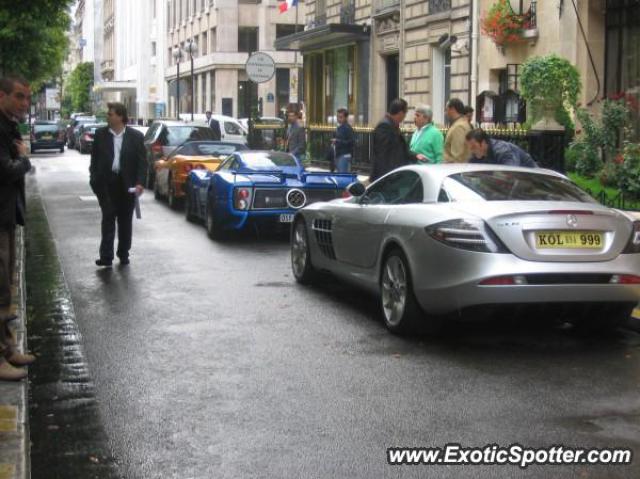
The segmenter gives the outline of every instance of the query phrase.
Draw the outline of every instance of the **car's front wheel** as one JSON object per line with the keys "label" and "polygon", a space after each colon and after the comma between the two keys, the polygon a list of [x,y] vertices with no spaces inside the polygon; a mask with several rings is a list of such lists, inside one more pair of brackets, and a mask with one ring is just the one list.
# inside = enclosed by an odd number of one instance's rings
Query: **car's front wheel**
{"label": "car's front wheel", "polygon": [[312,283],[316,276],[316,272],[312,264],[307,229],[304,218],[300,217],[295,223],[292,229],[291,238],[291,258],[292,270],[296,281],[302,284],[308,284]]}
{"label": "car's front wheel", "polygon": [[416,331],[435,333],[440,329],[441,323],[437,318],[427,317],[422,310],[415,297],[410,267],[406,256],[400,248],[393,248],[385,257],[383,262],[380,283],[382,313],[386,327],[395,334],[405,334]]}

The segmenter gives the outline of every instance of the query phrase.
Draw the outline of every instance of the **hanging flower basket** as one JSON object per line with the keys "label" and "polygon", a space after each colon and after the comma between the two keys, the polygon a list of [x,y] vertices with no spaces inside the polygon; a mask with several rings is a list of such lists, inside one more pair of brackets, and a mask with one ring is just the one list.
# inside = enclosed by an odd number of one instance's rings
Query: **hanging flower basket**
{"label": "hanging flower basket", "polygon": [[485,14],[481,20],[481,25],[482,33],[490,37],[497,46],[503,48],[509,45],[525,43],[527,39],[524,34],[531,27],[530,14],[519,15],[514,12],[508,0],[498,0]]}

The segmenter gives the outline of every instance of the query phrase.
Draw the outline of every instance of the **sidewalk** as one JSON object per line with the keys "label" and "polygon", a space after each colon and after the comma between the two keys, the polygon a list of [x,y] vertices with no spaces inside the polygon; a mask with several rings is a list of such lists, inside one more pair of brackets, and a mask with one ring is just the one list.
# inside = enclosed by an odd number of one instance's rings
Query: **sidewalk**
{"label": "sidewalk", "polygon": [[[28,381],[24,380],[16,383],[0,381],[0,479],[25,479],[30,478],[28,410]],[[25,276],[25,260],[23,228],[18,228],[17,233],[17,268],[18,278],[17,313],[19,318],[15,323],[17,331],[18,342],[21,346],[22,350],[26,350],[26,339]]]}

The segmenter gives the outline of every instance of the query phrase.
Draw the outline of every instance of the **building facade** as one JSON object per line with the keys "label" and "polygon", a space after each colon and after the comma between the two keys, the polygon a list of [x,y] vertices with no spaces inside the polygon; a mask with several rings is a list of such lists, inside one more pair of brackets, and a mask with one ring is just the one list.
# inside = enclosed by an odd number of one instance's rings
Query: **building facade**
{"label": "building facade", "polygon": [[102,5],[103,31],[102,56],[100,60],[100,72],[101,80],[97,82],[94,91],[98,96],[103,110],[107,101],[121,101],[127,108],[131,119],[143,123],[166,114],[164,71],[164,63],[165,17],[164,0],[103,0]]}
{"label": "building facade", "polygon": [[[192,101],[194,113],[201,114],[208,110],[218,113],[241,118],[249,116],[251,107],[260,99],[263,116],[274,116],[287,108],[288,103],[297,103],[301,98],[300,72],[303,58],[297,52],[275,51],[274,46],[276,39],[303,29],[302,23],[305,16],[306,3],[300,2],[298,7],[281,14],[278,8],[280,2],[273,0],[167,0],[165,4],[166,24],[166,45],[162,53],[166,62],[165,79],[168,90],[168,113],[172,116],[190,112]],[[250,81],[245,72],[245,64],[250,54],[257,51],[266,52],[275,60],[276,72],[272,79],[264,83],[256,84]],[[197,47],[192,55],[188,52],[190,43]],[[193,77],[191,82],[191,60],[193,55]],[[179,63],[180,77],[179,89],[177,81]]]}
{"label": "building facade", "polygon": [[374,123],[384,115],[391,100],[402,96],[413,107],[423,103],[433,105],[436,123],[444,124],[444,109],[447,99],[458,96],[466,104],[469,100],[470,34],[470,0],[309,0],[308,4],[305,31],[276,41],[278,49],[299,48],[303,55],[309,120],[313,123],[334,122],[336,108],[348,107],[356,123]]}

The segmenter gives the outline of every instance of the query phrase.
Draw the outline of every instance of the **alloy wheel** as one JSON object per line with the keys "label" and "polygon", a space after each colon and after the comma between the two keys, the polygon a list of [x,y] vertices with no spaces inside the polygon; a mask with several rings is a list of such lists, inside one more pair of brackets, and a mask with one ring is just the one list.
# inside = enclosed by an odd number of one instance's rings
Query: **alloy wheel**
{"label": "alloy wheel", "polygon": [[305,227],[303,220],[296,223],[294,232],[291,253],[292,265],[293,271],[296,277],[302,277],[304,274],[307,262],[308,250]]}
{"label": "alloy wheel", "polygon": [[383,309],[386,321],[392,326],[398,326],[403,318],[407,301],[408,286],[406,266],[400,257],[393,255],[387,259],[383,272],[382,283],[382,299]]}

